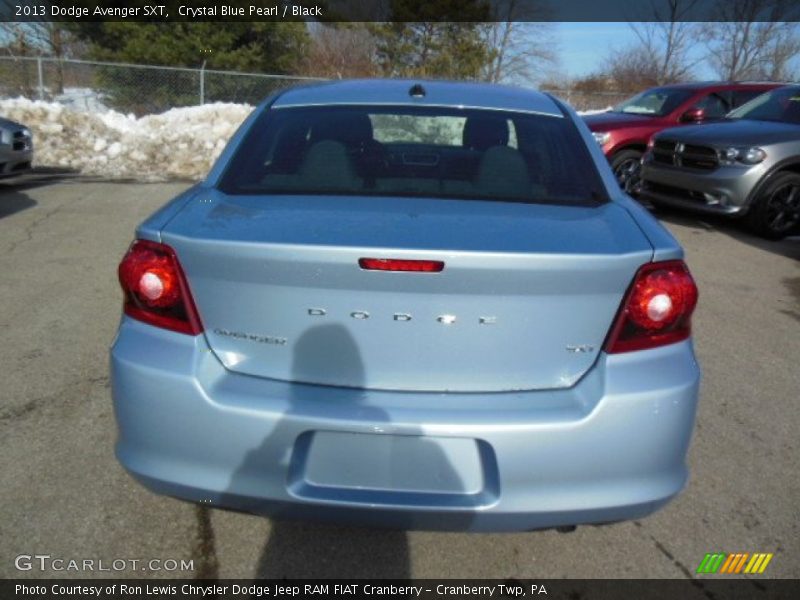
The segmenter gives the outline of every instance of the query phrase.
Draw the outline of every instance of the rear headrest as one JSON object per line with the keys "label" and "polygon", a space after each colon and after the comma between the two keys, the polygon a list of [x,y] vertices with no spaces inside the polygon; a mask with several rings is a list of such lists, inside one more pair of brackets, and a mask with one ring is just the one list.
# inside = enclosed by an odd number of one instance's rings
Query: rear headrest
{"label": "rear headrest", "polygon": [[487,195],[509,198],[526,198],[531,194],[532,186],[526,162],[520,152],[507,146],[495,146],[485,151],[480,163],[475,183],[478,190]]}
{"label": "rear headrest", "polygon": [[509,139],[509,130],[506,118],[491,116],[481,116],[479,117],[468,117],[465,123],[462,136],[463,146],[469,149],[483,151],[493,146],[506,146]]}
{"label": "rear headrest", "polygon": [[311,142],[319,142],[325,140],[331,140],[340,142],[350,147],[367,142],[373,139],[373,130],[371,121],[366,113],[348,113],[315,122],[311,131]]}
{"label": "rear headrest", "polygon": [[338,189],[349,190],[357,188],[361,185],[346,149],[342,143],[330,140],[324,140],[311,146],[299,170],[299,175],[303,184],[311,188],[324,189]]}

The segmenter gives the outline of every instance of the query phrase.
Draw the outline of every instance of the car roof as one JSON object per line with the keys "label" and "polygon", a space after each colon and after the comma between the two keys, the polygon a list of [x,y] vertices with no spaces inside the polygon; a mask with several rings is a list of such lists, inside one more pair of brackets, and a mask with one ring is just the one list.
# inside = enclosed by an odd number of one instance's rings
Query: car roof
{"label": "car roof", "polygon": [[[408,79],[363,79],[326,82],[291,88],[280,94],[272,104],[273,108],[322,105],[394,105],[451,107],[534,113],[558,117],[565,116],[551,96],[535,90],[495,84]],[[414,95],[411,89],[420,85],[425,95]]]}

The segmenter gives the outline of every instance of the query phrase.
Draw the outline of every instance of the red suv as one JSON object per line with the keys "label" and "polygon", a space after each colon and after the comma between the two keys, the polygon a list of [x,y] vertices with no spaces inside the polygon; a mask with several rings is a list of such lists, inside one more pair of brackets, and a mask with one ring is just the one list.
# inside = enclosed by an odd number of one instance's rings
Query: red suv
{"label": "red suv", "polygon": [[640,160],[652,135],[666,128],[679,125],[694,124],[723,118],[728,112],[761,94],[781,85],[779,83],[706,82],[669,85],[649,89],[623,102],[607,112],[583,116],[585,121],[603,150],[621,187],[628,193],[635,193],[639,185]]}

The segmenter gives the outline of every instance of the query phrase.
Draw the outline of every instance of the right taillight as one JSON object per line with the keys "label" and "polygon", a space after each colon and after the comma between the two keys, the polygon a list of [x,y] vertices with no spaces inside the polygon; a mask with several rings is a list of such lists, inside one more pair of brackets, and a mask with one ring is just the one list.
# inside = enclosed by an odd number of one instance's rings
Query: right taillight
{"label": "right taillight", "polygon": [[124,309],[125,314],[136,319],[156,326],[191,335],[198,335],[203,329],[184,275],[174,250],[169,245],[143,240],[136,240],[131,246],[118,267],[119,279],[125,296]]}
{"label": "right taillight", "polygon": [[645,264],[638,271],[622,303],[605,345],[605,352],[618,353],[653,348],[687,339],[691,333],[691,316],[697,303],[698,289],[685,263],[681,259]]}

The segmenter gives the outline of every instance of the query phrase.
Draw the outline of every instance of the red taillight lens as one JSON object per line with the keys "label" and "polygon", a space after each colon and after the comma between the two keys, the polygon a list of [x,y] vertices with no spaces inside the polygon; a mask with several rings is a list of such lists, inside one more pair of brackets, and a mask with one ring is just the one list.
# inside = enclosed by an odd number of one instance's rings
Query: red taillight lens
{"label": "red taillight lens", "polygon": [[175,252],[170,246],[144,240],[138,240],[133,243],[118,268],[120,282],[125,295],[124,312],[131,317],[156,326],[191,335],[198,335],[203,330],[186,281]]}
{"label": "red taillight lens", "polygon": [[420,260],[390,259],[368,258],[360,258],[359,265],[362,269],[369,270],[391,271],[402,272],[441,272],[444,267],[444,262],[440,261]]}
{"label": "red taillight lens", "polygon": [[691,333],[691,316],[697,303],[698,291],[694,281],[683,261],[675,260],[646,264],[639,269],[625,297],[605,345],[606,353],[618,353],[653,348],[687,339]]}

